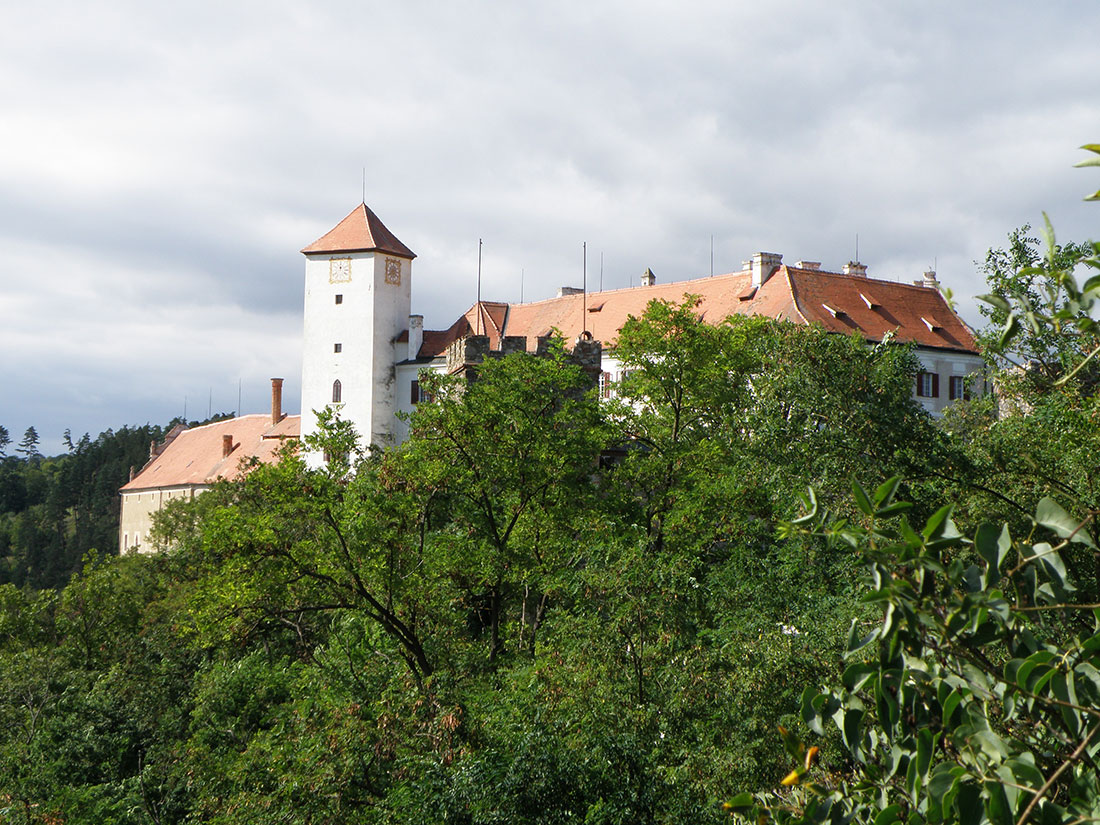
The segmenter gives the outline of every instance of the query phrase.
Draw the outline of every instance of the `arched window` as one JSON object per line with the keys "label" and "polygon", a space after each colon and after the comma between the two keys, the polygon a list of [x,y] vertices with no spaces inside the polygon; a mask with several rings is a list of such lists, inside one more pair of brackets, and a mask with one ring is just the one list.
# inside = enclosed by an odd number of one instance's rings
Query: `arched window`
{"label": "arched window", "polygon": [[332,396],[332,403],[341,403],[342,397],[342,389],[340,380],[333,381]]}

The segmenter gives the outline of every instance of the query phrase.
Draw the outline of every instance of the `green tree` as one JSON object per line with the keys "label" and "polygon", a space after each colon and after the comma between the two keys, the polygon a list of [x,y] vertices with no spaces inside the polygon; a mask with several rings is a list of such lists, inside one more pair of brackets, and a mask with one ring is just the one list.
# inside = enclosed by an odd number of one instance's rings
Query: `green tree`
{"label": "green tree", "polygon": [[592,481],[610,434],[589,378],[556,342],[543,357],[518,353],[482,364],[474,381],[425,375],[422,384],[435,400],[421,406],[412,418],[409,443],[394,454],[386,466],[405,479],[425,507],[425,526],[440,524],[428,538],[438,571],[458,586],[474,632],[484,636],[490,664],[507,649],[533,651],[550,607],[583,559],[581,537],[591,532],[595,490]]}
{"label": "green tree", "polygon": [[17,451],[23,455],[25,459],[29,461],[41,457],[38,448],[40,440],[36,430],[33,426],[29,426],[25,432]]}
{"label": "green tree", "polygon": [[[841,685],[821,691],[807,686],[803,697],[802,720],[819,735],[834,727],[843,751],[817,762],[819,749],[785,728],[780,731],[793,766],[778,792],[737,795],[726,807],[754,821],[891,823],[896,822],[1085,822],[1100,819],[1100,739],[1100,635],[1097,631],[1095,507],[1086,507],[1087,517],[1073,516],[1047,495],[1014,524],[985,521],[967,537],[955,525],[950,503],[913,527],[895,497],[900,481],[895,477],[871,492],[852,483],[859,516],[853,521],[830,515],[810,491],[804,517],[783,527],[786,537],[805,532],[853,548],[865,562],[869,602],[881,608],[879,622],[852,623]],[[1014,401],[1002,422],[958,420],[972,453],[986,451],[985,460],[1011,473],[1012,487],[994,500],[1020,510],[1042,490],[1052,488],[1078,505],[1094,496],[1092,434],[1097,406],[1094,358],[1100,350],[1093,310],[1100,292],[1100,277],[1077,282],[1077,266],[1100,268],[1100,244],[1059,248],[1048,222],[1044,255],[1038,261],[1023,231],[1014,233],[1011,253],[990,256],[991,294],[984,297],[1000,330],[984,338],[1011,369],[999,376],[1002,396]],[[1019,463],[1009,468],[997,451],[1017,453]],[[1028,358],[1023,369],[1014,365],[1013,353]],[[986,492],[1002,485],[990,478]]]}
{"label": "green tree", "polygon": [[1049,498],[1040,502],[1030,534],[1015,538],[1006,526],[982,525],[967,539],[956,529],[948,504],[916,530],[902,514],[908,505],[893,500],[900,480],[892,478],[872,494],[855,485],[860,521],[838,520],[818,508],[811,495],[807,515],[786,527],[787,535],[806,529],[859,551],[870,573],[870,600],[882,607],[882,620],[869,626],[852,625],[842,686],[822,692],[806,688],[801,716],[817,734],[836,724],[849,762],[828,755],[822,768],[815,766],[816,751],[785,730],[782,734],[794,764],[781,792],[756,798],[743,793],[728,804],[753,820],[766,814],[778,822],[1043,822],[1088,821],[1100,814],[1100,778],[1093,760],[1100,747],[1093,739],[1100,728],[1100,637],[1091,614],[1097,605],[1078,603],[1061,554],[1075,544],[1097,548],[1080,523]]}

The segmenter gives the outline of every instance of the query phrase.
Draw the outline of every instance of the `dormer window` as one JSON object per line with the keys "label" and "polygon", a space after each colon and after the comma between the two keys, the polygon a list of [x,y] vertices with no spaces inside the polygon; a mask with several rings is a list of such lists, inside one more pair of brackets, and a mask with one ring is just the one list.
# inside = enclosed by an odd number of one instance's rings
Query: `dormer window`
{"label": "dormer window", "polygon": [[828,304],[822,304],[823,308],[828,312],[835,318],[841,316],[845,314],[843,310],[834,307]]}
{"label": "dormer window", "polygon": [[866,295],[860,291],[860,297],[867,307],[872,310],[878,307],[879,305]]}

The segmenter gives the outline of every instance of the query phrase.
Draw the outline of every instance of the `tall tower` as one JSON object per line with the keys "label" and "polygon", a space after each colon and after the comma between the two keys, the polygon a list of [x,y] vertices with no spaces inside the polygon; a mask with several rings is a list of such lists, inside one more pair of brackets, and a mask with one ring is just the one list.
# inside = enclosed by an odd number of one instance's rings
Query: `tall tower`
{"label": "tall tower", "polygon": [[317,432],[316,411],[336,406],[342,419],[353,422],[363,444],[386,446],[393,443],[395,403],[394,392],[395,337],[407,327],[411,304],[411,267],[415,254],[388,230],[365,203],[358,206],[328,233],[300,251],[306,256],[305,281],[301,436]]}

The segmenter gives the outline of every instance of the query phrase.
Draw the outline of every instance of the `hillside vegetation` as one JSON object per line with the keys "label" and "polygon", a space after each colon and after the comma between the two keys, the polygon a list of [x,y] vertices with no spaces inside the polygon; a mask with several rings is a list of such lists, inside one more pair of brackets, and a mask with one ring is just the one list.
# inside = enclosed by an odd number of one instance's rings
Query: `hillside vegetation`
{"label": "hillside vegetation", "polygon": [[[602,401],[559,349],[544,359],[518,354],[485,364],[469,386],[440,376],[423,381],[434,400],[411,417],[411,440],[394,451],[363,451],[346,423],[329,417],[316,444],[333,460],[314,471],[295,453],[166,512],[157,529],[169,552],[119,558],[92,552],[65,587],[50,590],[27,563],[0,588],[0,819],[10,822],[183,823],[663,823],[728,821],[731,811],[794,821],[978,821],[995,809],[1054,821],[1079,775],[1056,769],[1097,726],[1077,700],[985,713],[987,741],[1003,743],[1003,761],[1030,752],[1029,793],[996,800],[980,765],[962,756],[973,736],[952,713],[1007,700],[991,681],[986,698],[960,682],[965,650],[978,651],[991,668],[1092,632],[1092,615],[1030,609],[1072,603],[1100,604],[1095,525],[1072,520],[1100,508],[1093,458],[1100,438],[1088,368],[1065,378],[1088,350],[1087,330],[1059,352],[1068,369],[1020,373],[1011,390],[1019,412],[998,420],[991,398],[968,402],[934,422],[910,398],[916,360],[909,349],[756,318],[703,325],[690,302],[655,305],[624,328],[616,351],[630,371],[617,402]],[[940,682],[966,693],[945,713],[946,694],[911,691],[902,710],[886,699],[920,676],[914,660],[922,643]],[[1028,579],[1034,549],[1012,538],[982,567],[990,536],[967,544],[980,522],[995,522],[1057,562]],[[946,604],[957,613],[986,610],[944,636],[931,618]],[[1006,291],[997,323],[1007,327],[1019,308]],[[950,598],[996,588],[999,594],[949,606]]]}

